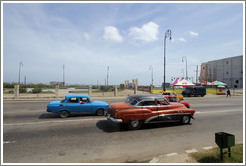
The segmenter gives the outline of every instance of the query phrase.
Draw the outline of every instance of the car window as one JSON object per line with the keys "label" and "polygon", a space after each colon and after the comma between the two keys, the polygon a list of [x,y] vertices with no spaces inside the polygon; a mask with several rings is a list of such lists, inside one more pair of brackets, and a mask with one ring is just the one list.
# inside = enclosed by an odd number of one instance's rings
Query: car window
{"label": "car window", "polygon": [[80,97],[80,103],[89,103],[89,99],[86,97]]}
{"label": "car window", "polygon": [[[164,99],[159,99],[158,102],[158,104],[163,105],[170,105],[170,104],[166,98],[162,98]],[[169,99],[170,101],[170,98]]]}
{"label": "car window", "polygon": [[151,106],[155,105],[155,101],[151,101],[145,100],[147,101],[141,101],[139,104],[139,106]]}
{"label": "car window", "polygon": [[129,98],[127,98],[123,101],[127,104],[132,105],[136,105],[138,101],[136,99],[128,97]]}
{"label": "car window", "polygon": [[78,101],[78,97],[71,97],[68,101],[68,103],[78,103],[79,99]]}
{"label": "car window", "polygon": [[176,97],[169,97],[169,101],[172,102],[177,102]]}

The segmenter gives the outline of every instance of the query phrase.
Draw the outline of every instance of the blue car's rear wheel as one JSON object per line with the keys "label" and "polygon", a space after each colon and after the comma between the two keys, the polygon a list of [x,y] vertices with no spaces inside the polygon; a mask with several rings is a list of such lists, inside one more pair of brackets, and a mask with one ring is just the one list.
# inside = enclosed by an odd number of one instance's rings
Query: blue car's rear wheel
{"label": "blue car's rear wheel", "polygon": [[70,116],[70,113],[68,111],[64,110],[62,112],[61,110],[59,114],[61,118],[66,118]]}

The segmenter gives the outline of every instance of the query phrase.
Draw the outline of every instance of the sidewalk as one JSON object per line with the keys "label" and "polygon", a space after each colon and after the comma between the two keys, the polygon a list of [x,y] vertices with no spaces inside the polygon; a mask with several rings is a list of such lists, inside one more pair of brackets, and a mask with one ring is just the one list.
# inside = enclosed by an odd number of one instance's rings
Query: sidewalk
{"label": "sidewalk", "polygon": [[152,159],[149,163],[197,163],[196,161],[189,156],[189,154],[170,154],[168,155],[161,155],[156,157]]}

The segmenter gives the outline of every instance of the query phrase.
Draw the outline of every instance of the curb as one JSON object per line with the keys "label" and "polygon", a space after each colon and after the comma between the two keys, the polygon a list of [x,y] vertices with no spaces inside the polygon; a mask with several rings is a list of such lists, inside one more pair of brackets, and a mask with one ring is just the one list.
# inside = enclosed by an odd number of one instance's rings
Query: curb
{"label": "curb", "polygon": [[[156,157],[149,161],[149,163],[197,163],[197,161],[196,161],[189,156],[189,154],[198,152],[207,151],[217,147],[219,146],[214,145],[216,146],[212,146],[200,147],[199,150],[195,149],[196,148],[192,148],[184,151],[187,153],[176,153],[176,152],[160,155]],[[244,144],[244,142],[242,141],[237,141],[239,142],[235,142],[235,144]]]}

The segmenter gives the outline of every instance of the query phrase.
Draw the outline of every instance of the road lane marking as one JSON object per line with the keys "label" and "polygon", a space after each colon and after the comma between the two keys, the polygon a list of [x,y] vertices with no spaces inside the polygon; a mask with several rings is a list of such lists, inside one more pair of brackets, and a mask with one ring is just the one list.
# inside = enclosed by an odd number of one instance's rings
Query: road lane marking
{"label": "road lane marking", "polygon": [[49,121],[36,122],[22,123],[14,123],[2,124],[5,126],[11,126],[24,125],[28,125],[41,124],[56,123],[72,122],[81,122],[85,121],[98,120],[106,120],[106,118],[92,118],[88,119],[83,119],[69,120]]}
{"label": "road lane marking", "polygon": [[209,147],[203,147],[204,150],[209,150],[213,148],[212,146],[207,146]]}
{"label": "road lane marking", "polygon": [[192,153],[199,152],[197,150],[193,148],[194,149],[188,150],[185,151],[188,153]]}
{"label": "road lane marking", "polygon": [[165,155],[168,157],[175,156],[179,154],[177,153],[170,153]]}
{"label": "road lane marking", "polygon": [[154,158],[148,163],[155,163],[159,161],[159,159],[158,158]]}
{"label": "road lane marking", "polygon": [[195,114],[200,114],[213,113],[219,113],[232,112],[232,111],[235,112],[242,112],[242,110],[227,110],[223,111],[207,111],[203,112],[199,111],[195,112]]}
{"label": "road lane marking", "polygon": [[11,144],[17,142],[15,141],[3,141],[3,144]]}

